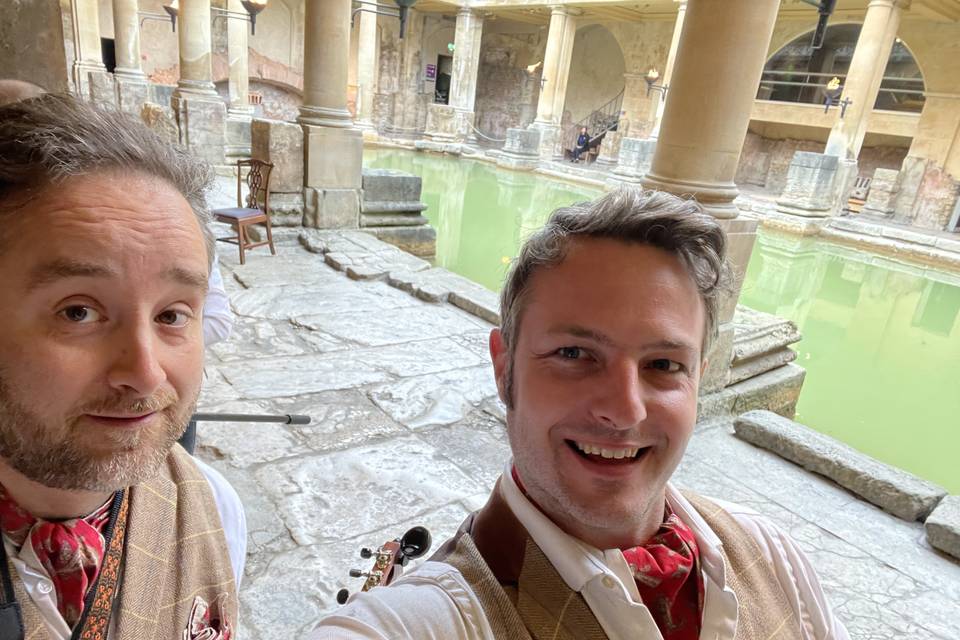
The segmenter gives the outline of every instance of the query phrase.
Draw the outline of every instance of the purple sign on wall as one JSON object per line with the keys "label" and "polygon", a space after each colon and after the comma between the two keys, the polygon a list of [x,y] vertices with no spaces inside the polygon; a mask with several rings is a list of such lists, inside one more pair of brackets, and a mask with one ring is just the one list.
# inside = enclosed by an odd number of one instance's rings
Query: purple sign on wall
{"label": "purple sign on wall", "polygon": [[437,68],[435,64],[426,64],[426,79],[431,80],[435,80],[437,76]]}

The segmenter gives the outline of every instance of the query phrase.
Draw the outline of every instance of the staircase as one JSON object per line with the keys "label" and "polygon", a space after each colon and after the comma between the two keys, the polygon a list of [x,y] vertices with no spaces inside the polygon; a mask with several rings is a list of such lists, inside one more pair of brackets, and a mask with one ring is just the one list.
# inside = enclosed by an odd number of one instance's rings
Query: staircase
{"label": "staircase", "polygon": [[564,131],[562,139],[562,147],[565,154],[573,151],[581,128],[586,127],[589,138],[588,149],[597,149],[607,132],[616,130],[619,123],[625,87],[616,96]]}

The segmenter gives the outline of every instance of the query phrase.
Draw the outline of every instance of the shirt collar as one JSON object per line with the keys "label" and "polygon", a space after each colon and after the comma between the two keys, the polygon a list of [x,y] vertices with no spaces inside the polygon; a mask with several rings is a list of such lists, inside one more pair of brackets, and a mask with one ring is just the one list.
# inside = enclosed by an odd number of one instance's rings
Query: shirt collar
{"label": "shirt collar", "polygon": [[[511,470],[514,462],[510,459],[501,477],[500,490],[511,510],[549,560],[567,585],[576,592],[581,592],[587,583],[598,576],[613,574],[619,578],[620,571],[612,571],[611,564],[627,566],[619,549],[599,550],[567,534],[537,508],[523,493],[512,478]],[[708,578],[724,589],[725,581],[720,540],[694,508],[672,484],[668,483],[666,489],[666,499],[672,509],[692,530],[697,539],[701,554],[701,562]],[[629,593],[636,590],[629,585],[624,585]],[[614,558],[619,558],[620,562],[610,563]]]}

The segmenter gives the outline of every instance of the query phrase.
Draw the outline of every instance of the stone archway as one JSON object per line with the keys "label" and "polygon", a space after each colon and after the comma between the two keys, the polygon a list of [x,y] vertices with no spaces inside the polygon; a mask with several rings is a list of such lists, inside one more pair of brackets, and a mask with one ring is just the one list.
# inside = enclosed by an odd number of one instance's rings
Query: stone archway
{"label": "stone archway", "polygon": [[591,24],[578,29],[575,37],[564,103],[564,120],[569,116],[569,122],[576,122],[588,116],[595,110],[617,96],[624,88],[624,77],[626,66],[624,55],[619,43],[611,31],[601,24]]}

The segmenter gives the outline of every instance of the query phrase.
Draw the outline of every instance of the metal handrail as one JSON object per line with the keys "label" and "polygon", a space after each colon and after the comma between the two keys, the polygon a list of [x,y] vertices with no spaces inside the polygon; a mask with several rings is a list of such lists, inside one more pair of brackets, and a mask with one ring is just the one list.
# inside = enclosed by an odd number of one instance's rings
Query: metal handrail
{"label": "metal handrail", "polygon": [[573,149],[581,128],[586,127],[589,138],[588,148],[596,145],[606,133],[617,128],[619,124],[622,104],[625,93],[625,86],[617,95],[576,123],[570,126],[563,136],[562,141],[562,149]]}
{"label": "metal handrail", "polygon": [[305,415],[291,414],[272,415],[266,414],[243,414],[221,413],[195,413],[191,417],[185,430],[178,442],[187,452],[193,454],[196,446],[196,435],[197,421],[230,422],[278,423],[282,424],[303,425],[310,424],[311,418]]}

